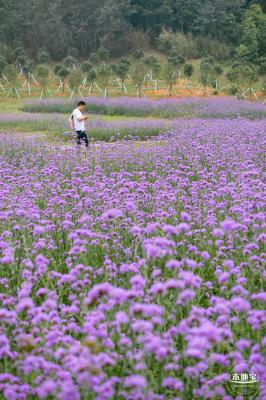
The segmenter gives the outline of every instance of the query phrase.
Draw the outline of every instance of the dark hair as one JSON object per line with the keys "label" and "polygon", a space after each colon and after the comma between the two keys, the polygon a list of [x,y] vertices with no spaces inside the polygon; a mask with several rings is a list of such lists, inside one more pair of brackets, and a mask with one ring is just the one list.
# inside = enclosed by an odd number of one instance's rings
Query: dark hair
{"label": "dark hair", "polygon": [[80,106],[84,106],[87,104],[83,101],[79,101],[78,106],[78,107]]}

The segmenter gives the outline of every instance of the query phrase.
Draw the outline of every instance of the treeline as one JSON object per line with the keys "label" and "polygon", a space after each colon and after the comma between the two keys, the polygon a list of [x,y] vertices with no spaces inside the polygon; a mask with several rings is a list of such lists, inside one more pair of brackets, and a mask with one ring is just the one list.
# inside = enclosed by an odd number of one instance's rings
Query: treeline
{"label": "treeline", "polygon": [[[199,57],[209,55],[213,56],[230,57],[238,50],[249,58],[265,56],[266,36],[265,18],[266,6],[265,0],[256,1],[244,0],[100,0],[75,0],[19,0],[0,0],[0,49],[3,56],[7,57],[9,62],[15,62],[12,58],[12,50],[22,46],[26,51],[29,57],[35,58],[40,49],[46,49],[53,60],[61,60],[68,55],[78,58],[87,58],[99,48],[104,47],[112,57],[122,56],[137,48],[144,50],[150,46],[167,50],[175,43],[186,42],[191,45],[191,55]],[[249,48],[238,49],[241,44]]]}

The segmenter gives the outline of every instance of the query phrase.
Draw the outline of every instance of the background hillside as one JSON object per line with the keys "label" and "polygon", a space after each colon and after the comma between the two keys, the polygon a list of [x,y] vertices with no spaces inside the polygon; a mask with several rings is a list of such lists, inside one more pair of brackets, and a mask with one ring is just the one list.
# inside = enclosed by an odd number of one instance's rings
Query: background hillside
{"label": "background hillside", "polygon": [[112,57],[124,55],[135,48],[145,50],[150,47],[166,50],[172,45],[171,40],[166,40],[166,31],[175,33],[179,33],[179,40],[190,41],[190,54],[184,54],[194,58],[209,55],[220,58],[230,58],[238,49],[241,44],[248,47],[254,59],[265,56],[266,44],[266,27],[265,18],[266,4],[265,0],[256,1],[234,0],[100,0],[96,2],[92,0],[78,0],[74,2],[69,0],[23,0],[19,2],[12,0],[0,1],[0,34],[1,52],[10,58],[11,54],[10,50],[21,46],[26,49],[31,57],[35,57],[41,48],[47,49],[52,59],[59,60],[70,54],[79,57],[86,58],[100,47],[105,47]]}
{"label": "background hillside", "polygon": [[[0,6],[0,93],[6,96],[13,95],[19,97],[19,93],[32,95],[31,86],[39,85],[41,96],[56,94],[61,90],[64,94],[66,86],[70,93],[80,95],[80,88],[87,84],[89,94],[100,94],[107,96],[114,84],[119,87],[118,93],[143,95],[148,93],[149,89],[158,96],[172,95],[177,81],[182,86],[177,95],[188,95],[188,83],[197,87],[192,95],[205,94],[200,88],[214,88],[206,94],[217,94],[225,88],[228,94],[234,94],[245,99],[247,94],[265,100],[266,86],[266,0],[254,1],[237,0],[233,2],[228,0],[153,0],[149,1],[131,0],[101,0],[97,2],[90,0],[71,2],[67,0],[23,0],[18,3],[13,0],[1,1]],[[163,92],[158,91],[159,85]],[[112,94],[117,94],[114,89]]]}

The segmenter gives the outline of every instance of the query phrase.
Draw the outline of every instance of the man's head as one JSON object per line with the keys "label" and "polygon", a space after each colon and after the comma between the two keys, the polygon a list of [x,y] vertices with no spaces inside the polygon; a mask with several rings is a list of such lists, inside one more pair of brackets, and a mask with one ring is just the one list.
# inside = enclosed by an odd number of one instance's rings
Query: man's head
{"label": "man's head", "polygon": [[79,100],[78,107],[81,112],[84,112],[86,107],[86,103],[84,101],[80,101]]}

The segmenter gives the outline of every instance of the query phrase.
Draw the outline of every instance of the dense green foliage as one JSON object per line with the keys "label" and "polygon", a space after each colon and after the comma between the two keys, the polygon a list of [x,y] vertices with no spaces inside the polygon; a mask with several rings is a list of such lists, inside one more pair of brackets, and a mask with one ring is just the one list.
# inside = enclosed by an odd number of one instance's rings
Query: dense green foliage
{"label": "dense green foliage", "polygon": [[[49,57],[60,60],[69,55],[74,59],[78,57],[87,57],[99,49],[103,49],[102,53],[108,50],[106,55],[119,56],[137,48],[144,48],[150,44],[160,46],[165,50],[172,47],[174,41],[181,38],[184,53],[184,47],[194,55],[205,56],[197,53],[214,53],[220,50],[220,55],[229,56],[236,51],[238,55],[252,61],[256,58],[261,64],[265,55],[266,32],[265,1],[231,0],[107,0],[94,1],[90,0],[77,1],[63,0],[22,0],[18,2],[13,0],[0,1],[0,50],[10,61],[15,62],[11,49],[22,47],[26,49],[30,57],[35,57],[42,65],[49,61]],[[189,58],[189,54],[182,54],[185,58]]]}

